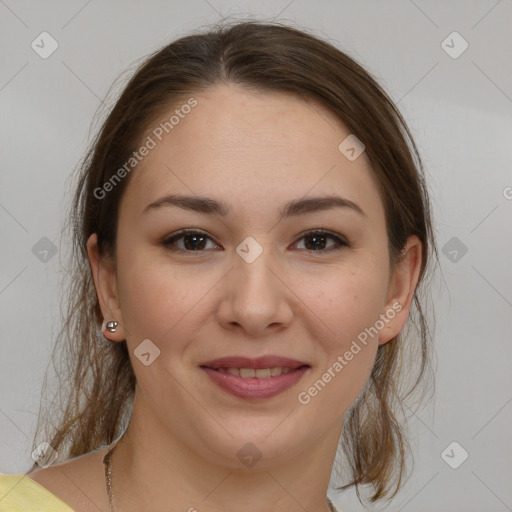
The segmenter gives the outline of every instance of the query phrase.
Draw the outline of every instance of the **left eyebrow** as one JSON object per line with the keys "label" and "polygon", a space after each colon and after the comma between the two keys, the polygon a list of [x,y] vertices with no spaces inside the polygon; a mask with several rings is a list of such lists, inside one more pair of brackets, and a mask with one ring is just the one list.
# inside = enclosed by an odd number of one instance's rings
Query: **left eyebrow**
{"label": "left eyebrow", "polygon": [[[197,196],[171,194],[163,197],[149,204],[144,208],[143,213],[165,206],[175,206],[187,210],[210,215],[217,215],[225,217],[230,213],[230,208],[227,203],[212,198]],[[329,195],[325,196],[305,198],[291,201],[285,204],[283,208],[279,210],[279,219],[327,210],[335,208],[348,208],[365,217],[365,214],[361,207],[354,202],[345,198],[335,195]]]}

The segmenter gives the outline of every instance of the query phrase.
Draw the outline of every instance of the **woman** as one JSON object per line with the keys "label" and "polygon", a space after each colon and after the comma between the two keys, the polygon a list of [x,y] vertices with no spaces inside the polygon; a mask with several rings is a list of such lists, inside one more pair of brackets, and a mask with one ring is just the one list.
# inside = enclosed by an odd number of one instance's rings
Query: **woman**
{"label": "woman", "polygon": [[[72,386],[61,421],[38,445],[41,457],[27,474],[1,477],[3,511],[32,499],[44,510],[189,511],[335,511],[326,494],[339,443],[344,450],[338,461],[345,471],[342,488],[371,486],[371,501],[394,497],[404,479],[407,442],[397,413],[428,368],[429,335],[419,298],[429,258],[436,255],[428,196],[416,147],[398,110],[370,75],[343,52],[307,33],[285,25],[248,22],[226,25],[177,40],[152,55],[135,73],[110,113],[83,164],[73,206],[76,278],[70,288],[69,317],[61,336],[68,344]],[[418,326],[417,337],[401,335],[411,313]],[[419,362],[416,375],[408,360]]]}

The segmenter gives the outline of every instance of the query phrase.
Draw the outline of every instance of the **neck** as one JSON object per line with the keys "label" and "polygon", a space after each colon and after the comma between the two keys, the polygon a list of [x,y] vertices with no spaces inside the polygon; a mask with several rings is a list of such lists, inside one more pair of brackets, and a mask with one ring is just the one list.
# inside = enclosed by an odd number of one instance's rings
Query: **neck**
{"label": "neck", "polygon": [[341,424],[334,425],[332,429],[305,449],[295,449],[293,454],[281,457],[275,462],[257,463],[251,467],[241,469],[237,459],[230,465],[206,456],[193,446],[187,446],[164,428],[161,423],[148,421],[151,412],[135,399],[130,425],[118,443],[112,459],[112,480],[115,512],[127,512],[143,510],[161,511],[216,512],[238,510],[257,512],[268,510],[275,512],[302,512],[306,510],[320,512],[330,512],[326,496],[333,462],[341,432]]}

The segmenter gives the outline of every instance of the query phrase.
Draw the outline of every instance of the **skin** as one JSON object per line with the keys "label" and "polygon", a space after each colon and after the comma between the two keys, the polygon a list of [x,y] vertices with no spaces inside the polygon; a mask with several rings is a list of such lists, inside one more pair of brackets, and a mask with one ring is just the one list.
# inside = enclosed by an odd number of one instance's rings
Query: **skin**
{"label": "skin", "polygon": [[[350,132],[336,117],[314,102],[283,93],[258,93],[223,83],[194,96],[199,103],[145,158],[131,176],[120,205],[116,261],[99,255],[95,233],[88,240],[89,259],[104,318],[120,322],[116,333],[103,332],[113,343],[126,339],[138,383],[131,422],[114,455],[113,466],[116,510],[207,511],[328,511],[326,494],[345,412],[362,390],[370,374],[379,345],[387,343],[403,329],[418,280],[421,261],[421,242],[413,236],[408,241],[403,262],[391,273],[383,204],[366,154],[350,162],[337,147]],[[299,383],[277,396],[257,401],[244,400],[221,391],[198,366],[201,362],[229,355],[259,356],[275,354],[304,361],[311,366]],[[101,460],[104,449],[30,475],[85,511],[93,508],[56,483],[55,471],[65,472],[82,485],[96,509],[108,510]],[[398,303],[403,307],[306,406],[297,401],[298,392],[307,391],[350,347],[354,339]],[[227,202],[231,212],[225,217],[194,212],[168,205],[143,213],[145,206],[170,193],[206,196]],[[348,208],[336,208],[278,220],[278,210],[290,200],[336,193],[360,206],[365,215]],[[174,241],[175,252],[162,243],[183,228],[195,228],[209,237],[199,251],[185,251],[187,238]],[[302,238],[307,230],[325,228],[349,243],[329,252],[337,241],[326,237],[315,253],[310,238]],[[264,251],[253,263],[246,263],[235,250],[247,236],[253,237]],[[150,339],[160,350],[160,356],[146,367],[133,354],[143,339]],[[247,442],[253,443],[263,456],[251,469],[242,465],[236,454]],[[45,476],[53,470],[54,481]]]}

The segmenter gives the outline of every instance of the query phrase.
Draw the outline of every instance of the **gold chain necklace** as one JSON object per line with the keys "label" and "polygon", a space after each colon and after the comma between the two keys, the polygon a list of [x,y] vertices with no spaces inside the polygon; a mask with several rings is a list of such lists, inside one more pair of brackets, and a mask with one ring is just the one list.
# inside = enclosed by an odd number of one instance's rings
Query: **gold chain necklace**
{"label": "gold chain necklace", "polygon": [[[105,479],[107,492],[109,499],[110,512],[115,512],[114,503],[113,505],[114,495],[112,489],[112,473],[111,458],[117,446],[117,442],[116,445],[107,453],[103,459],[103,462],[105,470]],[[328,504],[331,512],[338,512],[334,506],[329,498],[327,498]]]}
{"label": "gold chain necklace", "polygon": [[103,459],[103,462],[105,470],[105,479],[107,492],[109,499],[110,512],[114,512],[115,510],[113,502],[114,497],[112,489],[112,475],[111,458],[117,446],[117,442],[116,445],[107,453]]}

